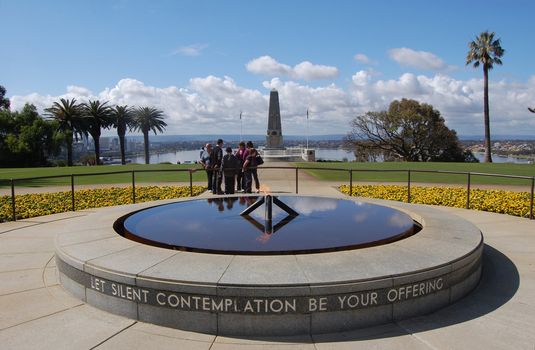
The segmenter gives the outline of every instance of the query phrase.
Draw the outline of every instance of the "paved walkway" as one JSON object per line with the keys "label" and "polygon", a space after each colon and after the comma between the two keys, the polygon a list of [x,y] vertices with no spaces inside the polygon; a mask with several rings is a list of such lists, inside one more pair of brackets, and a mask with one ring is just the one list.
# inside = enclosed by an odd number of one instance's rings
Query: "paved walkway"
{"label": "paved walkway", "polygon": [[[89,211],[71,212],[0,224],[0,349],[256,349],[499,349],[535,349],[535,334],[533,325],[535,321],[535,221],[498,214],[439,207],[475,223],[485,235],[484,268],[481,283],[474,292],[456,304],[429,315],[386,325],[349,332],[322,335],[261,339],[228,338],[188,332],[146,324],[110,314],[87,305],[74,298],[59,285],[54,262],[54,233],[46,229],[51,223],[66,222],[75,216],[86,215]],[[295,188],[293,177],[278,173],[264,176],[262,181],[276,193],[293,192]],[[342,196],[334,187],[304,177],[300,182],[299,193]]]}

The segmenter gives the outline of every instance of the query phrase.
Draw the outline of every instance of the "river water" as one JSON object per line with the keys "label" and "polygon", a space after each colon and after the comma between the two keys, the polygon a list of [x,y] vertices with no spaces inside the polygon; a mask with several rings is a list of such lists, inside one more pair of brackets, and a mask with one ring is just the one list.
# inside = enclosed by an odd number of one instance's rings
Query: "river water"
{"label": "river water", "polygon": [[[151,154],[150,159],[150,163],[153,164],[168,162],[175,164],[179,161],[181,163],[194,163],[199,160],[200,150],[182,150],[180,151],[157,154]],[[353,153],[340,149],[320,149],[316,149],[316,159],[339,161],[354,161],[355,159]],[[531,162],[526,159],[516,158],[508,156],[503,156],[493,155],[493,161],[496,163],[510,163],[527,164]],[[144,163],[144,155],[130,158],[133,163]],[[474,156],[482,162],[484,158],[484,153],[474,153]]]}

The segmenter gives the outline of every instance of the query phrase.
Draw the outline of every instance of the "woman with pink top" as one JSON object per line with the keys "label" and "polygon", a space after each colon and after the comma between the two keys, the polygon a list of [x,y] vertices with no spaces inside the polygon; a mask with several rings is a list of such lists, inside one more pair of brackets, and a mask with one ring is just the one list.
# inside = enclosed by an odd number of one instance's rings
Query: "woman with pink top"
{"label": "woman with pink top", "polygon": [[[246,160],[249,153],[248,149],[245,148],[245,144],[242,140],[239,144],[239,147],[235,154],[236,156],[240,161],[240,168],[242,167]],[[242,169],[238,172],[237,179],[237,191],[239,192],[243,190],[244,190],[244,182],[245,180],[243,175],[243,171]]]}

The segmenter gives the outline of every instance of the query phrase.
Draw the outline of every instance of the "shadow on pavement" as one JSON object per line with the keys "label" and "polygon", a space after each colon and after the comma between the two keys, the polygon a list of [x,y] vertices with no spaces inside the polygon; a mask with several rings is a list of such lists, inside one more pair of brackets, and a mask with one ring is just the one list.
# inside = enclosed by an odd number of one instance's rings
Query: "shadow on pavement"
{"label": "shadow on pavement", "polygon": [[334,334],[313,335],[314,342],[331,342],[357,340],[367,340],[400,336],[413,333],[423,332],[469,321],[483,316],[490,313],[508,302],[516,293],[520,284],[520,278],[517,268],[509,258],[498,250],[489,245],[485,244],[483,254],[483,267],[481,280],[477,287],[469,294],[457,302],[445,308],[428,315],[370,328]]}
{"label": "shadow on pavement", "polygon": [[465,297],[452,305],[428,315],[373,327],[337,333],[312,335],[312,339],[305,341],[308,336],[294,337],[269,337],[260,339],[272,342],[313,342],[317,343],[368,340],[396,337],[445,327],[469,321],[483,316],[495,310],[509,301],[515,294],[519,288],[520,280],[517,268],[509,258],[495,248],[485,244],[483,255],[483,264],[482,277],[477,287]]}

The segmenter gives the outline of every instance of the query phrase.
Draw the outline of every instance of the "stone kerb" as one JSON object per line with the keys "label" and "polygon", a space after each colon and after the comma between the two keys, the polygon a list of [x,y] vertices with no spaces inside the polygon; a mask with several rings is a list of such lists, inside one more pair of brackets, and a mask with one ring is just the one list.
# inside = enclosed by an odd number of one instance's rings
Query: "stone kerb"
{"label": "stone kerb", "polygon": [[406,212],[424,226],[419,233],[406,239],[377,247],[329,253],[276,256],[239,256],[182,252],[142,245],[119,236],[112,228],[115,219],[129,212],[154,205],[150,203],[96,210],[58,233],[56,240],[56,257],[61,283],[77,297],[92,305],[110,312],[143,321],[176,328],[220,335],[269,335],[312,334],[341,331],[385,323],[431,312],[454,302],[471,291],[477,285],[481,273],[482,235],[475,226],[453,215],[440,212],[429,207],[384,201],[372,201],[378,204],[393,206]]}

